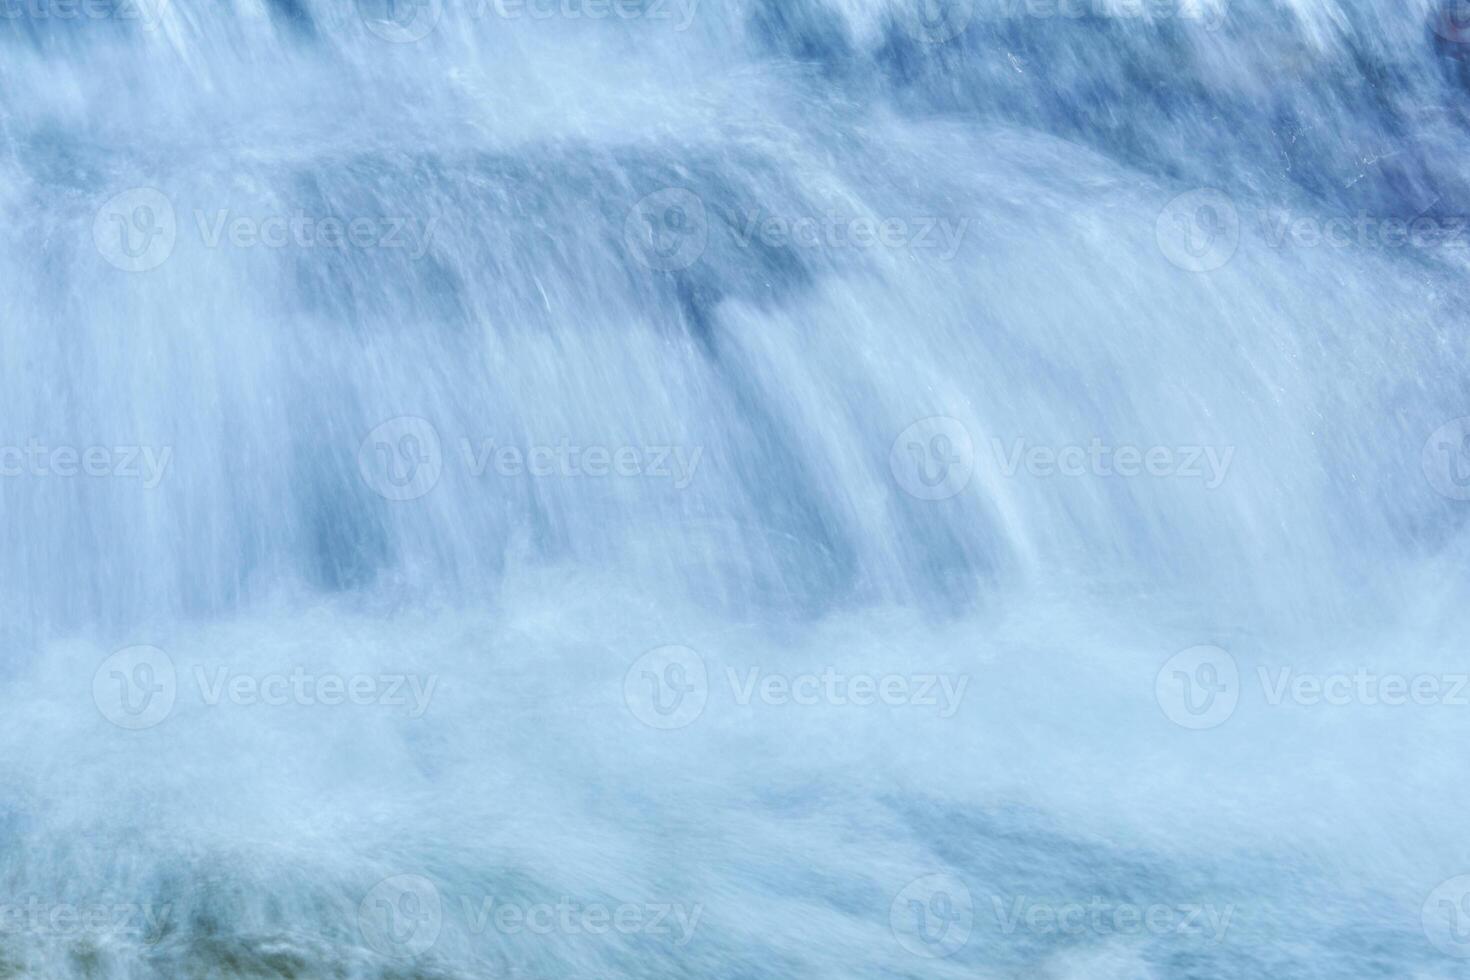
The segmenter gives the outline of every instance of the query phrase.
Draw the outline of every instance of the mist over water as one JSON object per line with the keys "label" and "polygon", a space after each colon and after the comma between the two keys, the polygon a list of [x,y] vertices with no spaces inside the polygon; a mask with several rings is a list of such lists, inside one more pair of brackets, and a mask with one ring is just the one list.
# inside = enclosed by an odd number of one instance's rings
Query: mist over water
{"label": "mist over water", "polygon": [[1431,2],[1023,0],[330,0],[0,0],[0,926],[0,977],[153,978],[1458,977],[1470,955],[1470,848],[1464,843],[1470,464],[1466,273],[1470,265],[1470,9]]}

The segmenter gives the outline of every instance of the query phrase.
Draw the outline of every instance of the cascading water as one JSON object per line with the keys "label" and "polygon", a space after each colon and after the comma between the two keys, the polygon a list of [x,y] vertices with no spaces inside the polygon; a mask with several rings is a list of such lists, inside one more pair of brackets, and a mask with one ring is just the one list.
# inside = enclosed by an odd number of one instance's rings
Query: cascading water
{"label": "cascading water", "polygon": [[0,924],[0,978],[1460,977],[1470,954],[1470,850],[1457,826],[1470,798],[1453,760],[1470,729],[1464,646],[1470,499],[1470,398],[1463,283],[1470,264],[1470,11],[1422,0],[1056,0],[96,0],[0,0]]}

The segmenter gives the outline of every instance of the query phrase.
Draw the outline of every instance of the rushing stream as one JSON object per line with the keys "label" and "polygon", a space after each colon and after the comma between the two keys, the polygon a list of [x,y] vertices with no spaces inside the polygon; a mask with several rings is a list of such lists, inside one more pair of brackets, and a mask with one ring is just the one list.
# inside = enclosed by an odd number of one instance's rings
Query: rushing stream
{"label": "rushing stream", "polygon": [[0,978],[429,980],[679,978],[1453,978],[1469,970],[1470,575],[1470,5],[1416,0],[98,0],[0,1]]}

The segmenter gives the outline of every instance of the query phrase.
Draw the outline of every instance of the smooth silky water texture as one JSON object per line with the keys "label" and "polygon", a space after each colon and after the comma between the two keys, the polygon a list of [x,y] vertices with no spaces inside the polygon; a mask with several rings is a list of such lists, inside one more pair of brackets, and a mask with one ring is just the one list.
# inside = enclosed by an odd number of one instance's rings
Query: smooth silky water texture
{"label": "smooth silky water texture", "polygon": [[[1283,243],[1276,217],[1466,215],[1466,50],[1424,0],[1241,0],[1148,19],[1100,2],[1076,18],[977,1],[961,31],[885,0],[764,0],[620,6],[637,16],[506,16],[494,4],[436,3],[433,30],[405,41],[367,0],[144,4],[138,17],[62,17],[36,0],[0,22],[0,416],[5,446],[147,447],[135,477],[0,477],[0,976],[58,978],[1456,977],[1435,889],[1469,871],[1464,705],[1270,704],[1261,676],[1464,672],[1468,504],[1425,473],[1430,434],[1469,413],[1463,249]],[[1007,464],[1014,447],[1090,446],[1211,448],[1218,476],[1042,475]],[[928,704],[777,703],[742,695],[750,674],[936,677],[964,685]],[[1226,722],[1197,731],[1174,723],[1156,682],[1172,655],[1203,644],[1226,650],[1239,670],[1239,704]],[[166,653],[178,690],[167,718],[132,730],[108,717],[109,656],[142,645]],[[502,474],[487,446],[668,450],[664,476]],[[299,215],[392,223],[403,245],[241,244],[220,221]],[[220,696],[219,677],[410,677],[391,705]],[[705,670],[703,711],[668,730],[636,695],[647,650],[694,650]],[[1179,195],[1208,188],[1238,213],[1238,244],[1217,268],[1194,268],[1169,241]],[[673,908],[659,928],[499,928],[484,903],[530,907]],[[166,199],[176,223],[166,260],[138,272],[119,267],[112,219],[139,217],[137,187]],[[932,501],[914,475],[936,433],[970,437],[964,488]],[[900,244],[780,237],[764,221],[900,221]],[[432,485],[406,494],[372,464],[424,459],[423,423],[437,440]],[[27,903],[148,911],[103,927],[27,917]],[[1110,917],[1052,929],[1024,912],[1101,904]],[[1163,928],[1118,928],[1112,909],[1166,907]],[[647,249],[653,234],[698,232],[697,256]]]}

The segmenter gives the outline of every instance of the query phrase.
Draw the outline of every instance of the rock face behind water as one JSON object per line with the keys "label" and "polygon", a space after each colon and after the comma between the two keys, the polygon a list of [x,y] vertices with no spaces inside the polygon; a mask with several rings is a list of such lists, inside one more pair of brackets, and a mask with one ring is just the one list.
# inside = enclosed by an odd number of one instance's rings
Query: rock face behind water
{"label": "rock face behind water", "polygon": [[1470,879],[1456,820],[1470,802],[1452,767],[1466,728],[1463,653],[1470,443],[1464,279],[1470,259],[1470,16],[1460,3],[1335,1],[621,0],[267,0],[261,3],[0,1],[0,939],[0,977],[1183,977],[1456,976]]}

